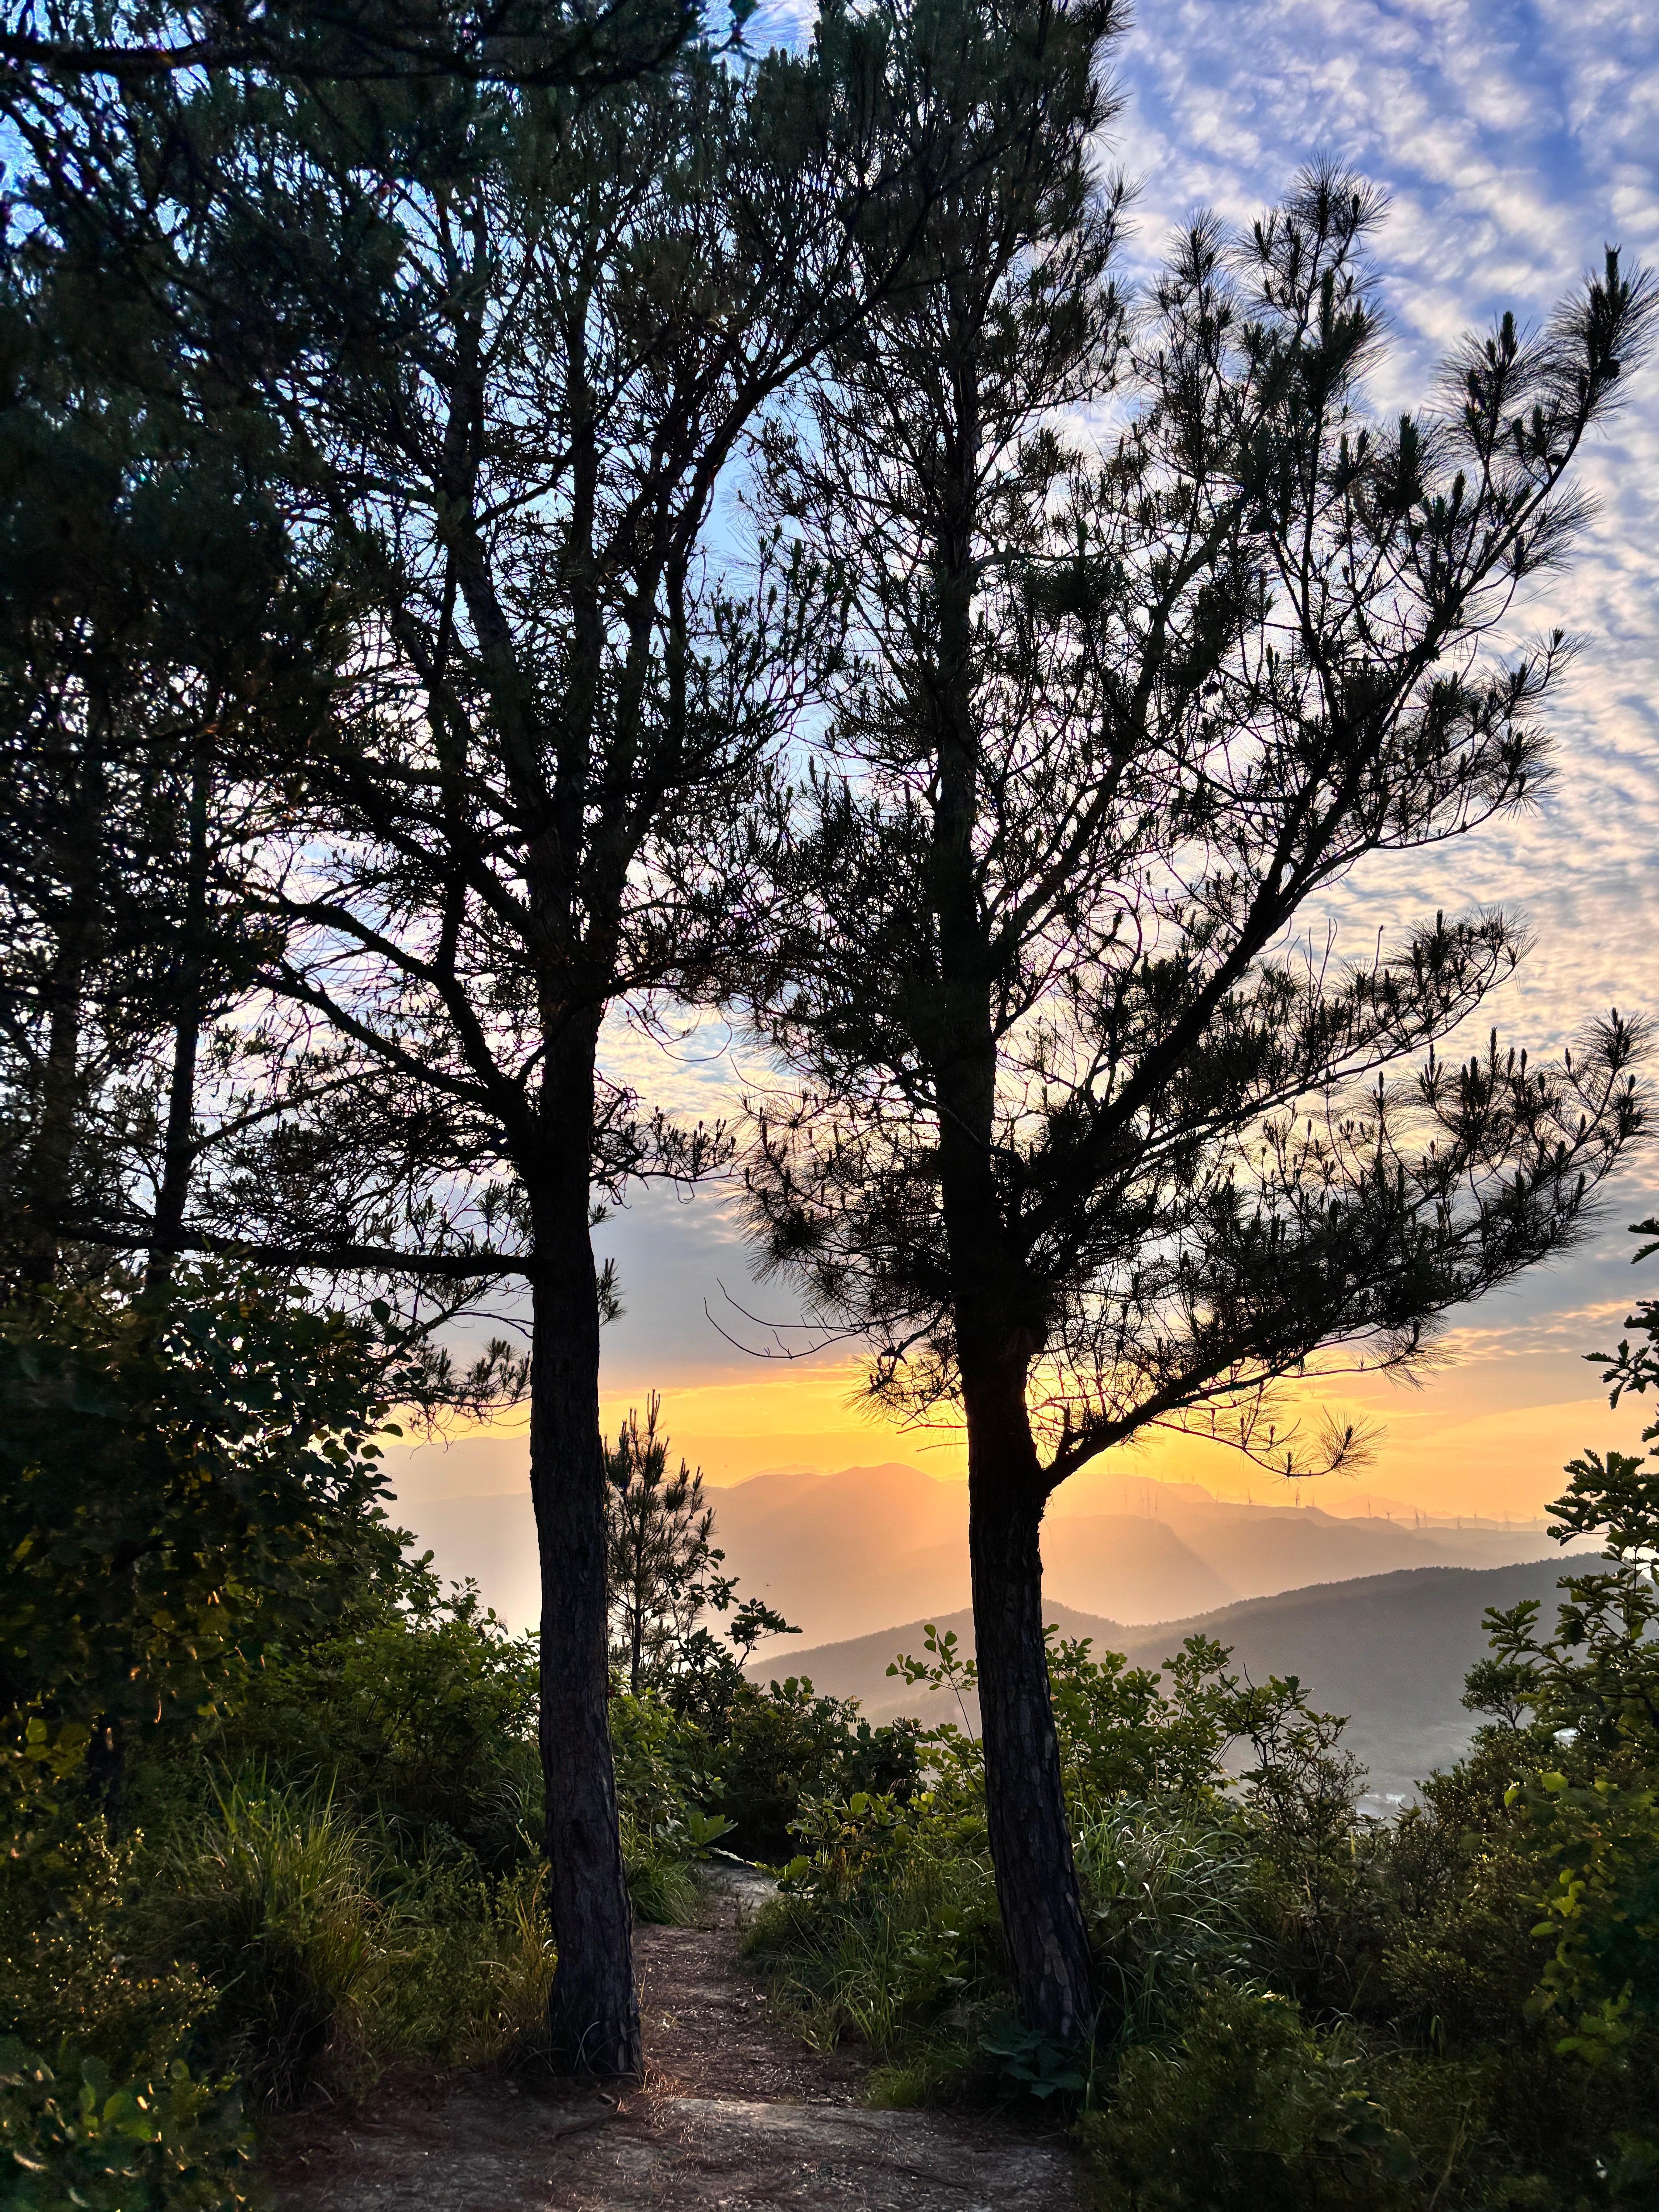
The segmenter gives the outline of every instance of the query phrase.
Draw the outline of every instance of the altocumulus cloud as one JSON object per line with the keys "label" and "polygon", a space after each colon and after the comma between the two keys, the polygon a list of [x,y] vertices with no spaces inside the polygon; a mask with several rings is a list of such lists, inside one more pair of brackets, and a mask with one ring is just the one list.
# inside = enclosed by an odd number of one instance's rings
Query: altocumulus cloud
{"label": "altocumulus cloud", "polygon": [[[1118,60],[1126,102],[1102,154],[1139,186],[1125,273],[1149,276],[1176,227],[1201,206],[1243,224],[1321,153],[1352,164],[1390,198],[1376,255],[1394,342],[1368,397],[1383,414],[1425,399],[1437,362],[1465,327],[1487,325],[1507,308],[1534,327],[1612,242],[1631,259],[1659,262],[1659,9],[1615,0],[1144,0]],[[1362,957],[1374,939],[1437,908],[1498,902],[1527,915],[1537,947],[1481,1018],[1535,1050],[1551,1048],[1607,1006],[1659,1011],[1659,363],[1644,374],[1583,465],[1597,511],[1570,570],[1541,579],[1515,617],[1516,638],[1559,623],[1583,641],[1582,659],[1551,709],[1558,776],[1534,811],[1443,849],[1376,865],[1333,902],[1340,954]],[[1651,1206],[1659,1154],[1649,1154],[1610,1200],[1607,1230],[1584,1251],[1482,1311],[1468,1349],[1487,1349],[1489,1330],[1516,1350],[1538,1330],[1545,1342],[1625,1286],[1608,1269],[1632,1212]],[[730,1279],[737,1259],[720,1208],[700,1203],[689,1212],[652,1205],[623,1231],[640,1295],[634,1323],[617,1332],[632,1352],[647,1314],[684,1342],[690,1279]],[[684,1111],[729,1109],[742,1078],[708,1030],[667,1055],[615,1024],[617,1071]],[[750,33],[754,46],[805,37],[811,9],[787,0],[761,9]],[[675,1296],[659,1303],[647,1286],[659,1238],[677,1243]]]}

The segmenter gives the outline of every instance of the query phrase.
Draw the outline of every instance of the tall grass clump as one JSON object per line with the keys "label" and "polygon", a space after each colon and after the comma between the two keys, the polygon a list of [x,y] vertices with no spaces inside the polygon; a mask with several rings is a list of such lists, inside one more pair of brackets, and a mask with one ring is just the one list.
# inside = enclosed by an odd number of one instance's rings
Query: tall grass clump
{"label": "tall grass clump", "polygon": [[380,1960],[374,1937],[380,1910],[370,1887],[364,1834],[325,1796],[250,1778],[232,1778],[215,1789],[212,1814],[195,1834],[177,1833],[163,1849],[160,1876],[169,1894],[166,1909],[180,1949],[220,1992],[214,2023],[227,2057],[259,2101],[272,2107],[292,2105],[304,2091],[326,2052],[345,2042],[359,2027]]}
{"label": "tall grass clump", "polygon": [[1127,2048],[1156,2037],[1206,1987],[1247,1975],[1251,1963],[1254,1855],[1237,1824],[1202,1806],[1121,1800],[1080,1807],[1073,1815],[1073,1845],[1101,2002],[1096,2028],[1096,2059],[1111,2046]]}
{"label": "tall grass clump", "polygon": [[810,1848],[786,1869],[781,1895],[756,1916],[744,1952],[769,1977],[775,1996],[794,2014],[807,2043],[823,2050],[848,2037],[864,2044],[880,2062],[872,2089],[879,2101],[905,2105],[933,2097],[981,2063],[978,2030],[1006,1998],[995,1889],[981,1817],[927,1793],[903,1806],[881,1796],[857,1792],[851,1799],[811,1802],[795,1826]]}

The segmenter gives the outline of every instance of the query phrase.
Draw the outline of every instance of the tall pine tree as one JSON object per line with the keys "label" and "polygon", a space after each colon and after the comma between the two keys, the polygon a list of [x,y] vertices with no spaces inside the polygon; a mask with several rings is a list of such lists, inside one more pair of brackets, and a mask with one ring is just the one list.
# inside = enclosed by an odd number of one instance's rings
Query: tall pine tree
{"label": "tall pine tree", "polygon": [[1592,1191],[1639,1130],[1632,1026],[1613,1016],[1554,1065],[1499,1048],[1449,1064],[1436,1051],[1516,963],[1522,933],[1501,913],[1437,914],[1375,954],[1332,955],[1321,904],[1375,856],[1428,850],[1529,803],[1548,769],[1539,714],[1565,657],[1559,636],[1504,653],[1492,642],[1533,573],[1561,556],[1582,509],[1571,469],[1649,329],[1654,295],[1613,257],[1531,342],[1508,319],[1452,357],[1437,406],[1377,422],[1360,390],[1381,327],[1364,258],[1377,199],[1353,178],[1322,169],[1240,238],[1195,223],[1143,307],[1126,316],[1106,284],[1111,204],[1091,189],[1081,96],[932,211],[925,281],[859,331],[819,386],[809,433],[775,443],[778,512],[844,579],[853,618],[817,772],[777,824],[772,963],[751,978],[758,1028],[800,1083],[760,1122],[748,1183],[766,1256],[803,1278],[822,1317],[872,1340],[872,1392],[898,1413],[966,1426],[973,1589],[991,1841],[1019,2003],[1030,2027],[1070,2041],[1087,2033],[1093,2001],[1044,1668],[1040,1529],[1054,1488],[1099,1454],[1158,1425],[1221,1435],[1279,1469],[1340,1463],[1352,1438],[1289,1439],[1274,1429],[1274,1387],[1326,1364],[1409,1370],[1443,1315],[1571,1243]]}

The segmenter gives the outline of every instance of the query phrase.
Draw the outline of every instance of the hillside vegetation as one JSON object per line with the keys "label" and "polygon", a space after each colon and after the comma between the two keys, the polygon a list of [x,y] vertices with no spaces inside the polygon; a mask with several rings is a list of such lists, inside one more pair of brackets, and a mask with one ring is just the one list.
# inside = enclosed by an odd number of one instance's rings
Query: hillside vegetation
{"label": "hillside vegetation", "polygon": [[[1130,1626],[1055,1602],[1044,1608],[1065,1639],[1091,1639],[1096,1650],[1121,1650],[1133,1667],[1157,1668],[1192,1635],[1212,1639],[1230,1648],[1236,1665],[1253,1680],[1293,1673],[1316,1689],[1321,1702],[1347,1717],[1345,1745],[1364,1764],[1373,1793],[1413,1793],[1424,1776],[1464,1756],[1473,1739],[1477,1719],[1462,1703],[1463,1678],[1484,1653],[1483,1613],[1525,1601],[1550,1601],[1562,1571],[1559,1558],[1488,1570],[1419,1568],[1301,1589],[1147,1627]],[[945,1687],[911,1686],[887,1674],[894,1650],[921,1649],[928,1622],[917,1620],[846,1642],[797,1650],[753,1665],[750,1677],[763,1683],[783,1667],[836,1696],[858,1698],[861,1711],[877,1723],[919,1711],[930,1719],[957,1717],[954,1699]],[[939,1615],[937,1629],[954,1634],[965,1656],[973,1654],[971,1612]],[[967,1710],[976,1718],[976,1699],[970,1692]]]}
{"label": "hillside vegetation", "polygon": [[[873,2099],[954,2104],[1053,2131],[1038,2166],[1087,2166],[1102,2212],[1659,2212],[1659,1452],[1575,1460],[1548,1534],[1577,1553],[1559,1593],[1528,1559],[1538,1535],[1167,1496],[1128,1510],[1113,1480],[1160,1431],[1228,1450],[1282,1498],[1365,1466],[1377,1379],[1426,1376],[1476,1307],[1577,1246],[1651,1133],[1645,1015],[1547,997],[1540,1039],[1499,1035],[1534,932],[1488,870],[1534,809],[1571,869],[1606,867],[1573,775],[1619,731],[1549,726],[1578,644],[1541,596],[1595,512],[1582,470],[1659,340],[1659,282],[1609,243],[1543,317],[1533,294],[1458,335],[1452,292],[1395,265],[1386,185],[1315,151],[1256,214],[1192,208],[1143,256],[1113,152],[1128,0],[21,0],[0,19],[0,2212],[254,2212],[264,2158],[300,2108],[405,2112],[459,2075],[501,2118],[524,2079],[599,2111],[657,2094],[640,1984],[715,1851],[751,1862],[749,1963],[809,2051],[848,2045]],[[656,1392],[605,1431],[605,1335],[631,1293],[595,1237],[640,1190],[714,1183],[765,1301],[726,1316],[768,1358],[847,1349],[872,1416],[963,1440],[962,1489],[890,1466],[759,1479],[719,1503],[669,1444]],[[393,1522],[387,1445],[519,1418],[528,1496]],[[920,1613],[873,1712],[777,1655]],[[1594,1359],[1613,1405],[1659,1387],[1659,1298]],[[1335,1703],[1379,1728],[1421,1802],[1382,1820]],[[668,1257],[672,1204],[631,1249],[659,1312],[715,1288]],[[390,2201],[356,2168],[313,2212]],[[1435,367],[1389,354],[1431,327],[1449,336]],[[1350,9],[1280,9],[1337,42]],[[938,1619],[972,1595],[973,1649]],[[413,2195],[501,2197],[453,2176]],[[788,2187],[835,2194],[828,2158]]]}
{"label": "hillside vegetation", "polygon": [[[1551,1634],[1549,1569],[1425,1570],[1261,1599],[1136,1640],[1062,1611],[1047,1662],[1099,2000],[1090,2036],[1062,2043],[1023,2026],[1013,2011],[987,1839],[973,1662],[948,1623],[808,1656],[819,1677],[745,1680],[742,1656],[789,1625],[726,1575],[700,1480],[637,1422],[609,1450],[613,1643],[610,1708],[628,1889],[638,1919],[688,1918],[693,1866],[715,1850],[780,1868],[782,1893],[751,1931],[750,1955],[809,2045],[861,2044],[889,2102],[987,2100],[1082,2128],[1106,2203],[1139,2212],[1283,2203],[1560,2209],[1650,2199],[1659,1759],[1653,1743],[1659,1478],[1631,1458],[1580,1462],[1557,1513],[1563,1530],[1605,1551],[1573,1565]],[[349,2108],[392,2069],[549,2064],[546,1996],[558,1957],[544,1892],[533,1651],[478,1603],[410,1560],[383,1516],[377,1443],[399,1346],[249,1277],[210,1270],[132,1301],[57,1291],[0,1329],[0,1471],[14,1543],[0,1583],[16,1747],[5,1769],[11,1848],[0,1883],[0,1995],[10,2030],[0,2072],[0,2139],[18,2212],[213,2212],[250,2201],[249,2160],[275,2115],[319,2096]],[[1465,1757],[1422,1782],[1421,1802],[1390,1826],[1363,1816],[1364,1771],[1324,1692],[1387,1678],[1429,1723],[1460,1691],[1479,1723]],[[857,1695],[885,1649],[878,1685],[908,1716],[860,1712]]]}

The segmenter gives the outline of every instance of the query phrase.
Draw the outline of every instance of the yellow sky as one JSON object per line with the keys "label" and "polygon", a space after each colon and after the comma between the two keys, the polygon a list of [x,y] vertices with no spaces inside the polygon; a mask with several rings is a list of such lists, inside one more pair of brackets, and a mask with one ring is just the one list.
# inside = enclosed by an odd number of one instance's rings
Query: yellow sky
{"label": "yellow sky", "polygon": [[[1521,1358],[1481,1346],[1413,1390],[1376,1382],[1325,1390],[1322,1402],[1338,1418],[1368,1417],[1383,1425],[1369,1464],[1354,1475],[1300,1486],[1300,1500],[1352,1512],[1366,1497],[1432,1513],[1533,1519],[1564,1488],[1563,1464],[1588,1447],[1634,1449],[1651,1407],[1634,1401],[1611,1413],[1591,1371],[1573,1358],[1545,1352]],[[769,1470],[904,1462],[944,1480],[961,1480],[966,1458],[957,1437],[904,1430],[871,1418],[856,1405],[857,1367],[850,1362],[776,1368],[749,1364],[711,1376],[706,1370],[662,1377],[663,1422],[675,1450],[702,1468],[710,1486],[730,1485]],[[440,1445],[393,1455],[395,1477],[407,1497],[501,1492],[524,1483],[526,1454],[521,1415]],[[1228,1449],[1199,1439],[1160,1434],[1117,1455],[1122,1471],[1158,1479],[1200,1482],[1220,1497],[1290,1503],[1287,1486]],[[643,1394],[622,1389],[606,1395],[601,1410],[611,1431]]]}

